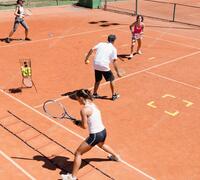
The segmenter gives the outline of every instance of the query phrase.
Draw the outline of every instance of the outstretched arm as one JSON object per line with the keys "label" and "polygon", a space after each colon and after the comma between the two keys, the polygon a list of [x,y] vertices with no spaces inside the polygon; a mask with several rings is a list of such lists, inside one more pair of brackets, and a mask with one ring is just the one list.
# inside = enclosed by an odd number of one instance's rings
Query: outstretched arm
{"label": "outstretched arm", "polygon": [[89,60],[88,60],[91,55],[92,54],[94,50],[92,49],[90,49],[90,50],[86,56],[85,60],[85,64],[88,64],[89,62]]}
{"label": "outstretched arm", "polygon": [[119,71],[116,61],[118,60],[116,59],[113,60],[113,65],[118,77],[122,77],[122,76]]}

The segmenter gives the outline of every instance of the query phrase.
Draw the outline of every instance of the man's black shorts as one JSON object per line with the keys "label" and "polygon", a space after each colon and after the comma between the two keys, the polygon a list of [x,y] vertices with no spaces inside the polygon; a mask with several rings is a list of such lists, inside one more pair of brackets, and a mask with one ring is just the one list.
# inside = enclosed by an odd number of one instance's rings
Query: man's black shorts
{"label": "man's black shorts", "polygon": [[109,71],[103,71],[95,70],[95,82],[98,82],[102,80],[102,75],[106,81],[113,81],[115,78],[111,70]]}

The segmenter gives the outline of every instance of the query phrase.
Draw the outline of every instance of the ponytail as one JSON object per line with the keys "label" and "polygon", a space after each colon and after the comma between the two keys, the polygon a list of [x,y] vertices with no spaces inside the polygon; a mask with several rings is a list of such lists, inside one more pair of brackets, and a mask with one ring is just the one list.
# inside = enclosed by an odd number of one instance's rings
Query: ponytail
{"label": "ponytail", "polygon": [[88,99],[93,100],[93,98],[90,91],[87,89],[79,89],[81,90],[77,90],[76,95],[77,97],[81,97],[85,99]]}

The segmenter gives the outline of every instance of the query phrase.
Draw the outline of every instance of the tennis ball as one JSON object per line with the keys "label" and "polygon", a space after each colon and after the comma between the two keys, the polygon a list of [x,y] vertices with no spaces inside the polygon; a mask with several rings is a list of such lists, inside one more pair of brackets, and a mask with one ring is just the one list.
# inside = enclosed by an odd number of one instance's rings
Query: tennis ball
{"label": "tennis ball", "polygon": [[90,61],[88,60],[86,60],[86,64],[89,64]]}

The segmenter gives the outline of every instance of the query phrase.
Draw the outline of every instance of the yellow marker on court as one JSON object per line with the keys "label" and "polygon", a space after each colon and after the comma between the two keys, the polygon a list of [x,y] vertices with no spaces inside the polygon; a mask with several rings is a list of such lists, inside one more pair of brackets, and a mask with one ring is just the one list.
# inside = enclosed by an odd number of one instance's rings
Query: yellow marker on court
{"label": "yellow marker on court", "polygon": [[177,98],[175,96],[168,94],[166,94],[161,97],[163,98],[170,97],[173,98]]}
{"label": "yellow marker on court", "polygon": [[169,115],[174,117],[178,115],[180,112],[178,111],[173,112],[165,111],[164,112]]}
{"label": "yellow marker on court", "polygon": [[152,101],[149,101],[151,102],[147,103],[147,105],[153,108],[157,108],[158,107],[153,104],[156,102]]}
{"label": "yellow marker on court", "polygon": [[186,103],[185,107],[189,107],[193,105],[194,103],[187,100],[182,100],[182,102]]}

